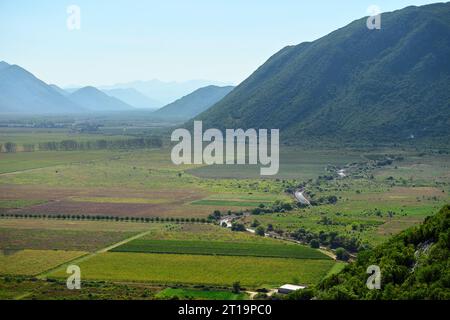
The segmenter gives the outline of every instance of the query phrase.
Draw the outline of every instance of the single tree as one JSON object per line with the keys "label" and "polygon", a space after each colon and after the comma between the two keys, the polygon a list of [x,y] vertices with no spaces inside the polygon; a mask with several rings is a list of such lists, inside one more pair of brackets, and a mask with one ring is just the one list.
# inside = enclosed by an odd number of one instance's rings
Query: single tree
{"label": "single tree", "polygon": [[310,244],[311,248],[315,248],[316,249],[320,247],[320,244],[318,240],[316,239],[312,239],[310,242]]}
{"label": "single tree", "polygon": [[233,286],[233,288],[232,292],[236,294],[239,294],[241,290],[240,282],[238,281],[236,282],[234,282],[232,286]]}
{"label": "single tree", "polygon": [[265,230],[262,226],[258,226],[255,231],[255,234],[259,236],[265,236]]}
{"label": "single tree", "polygon": [[336,251],[336,256],[338,260],[344,261],[348,261],[350,257],[349,253],[343,248],[337,248]]}

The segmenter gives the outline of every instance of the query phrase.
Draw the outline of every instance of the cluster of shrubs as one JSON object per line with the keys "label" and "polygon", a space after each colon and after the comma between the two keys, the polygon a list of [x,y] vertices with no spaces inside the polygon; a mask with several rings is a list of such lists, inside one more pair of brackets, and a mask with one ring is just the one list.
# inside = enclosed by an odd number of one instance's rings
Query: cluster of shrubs
{"label": "cluster of shrubs", "polygon": [[[316,194],[312,193],[308,193],[308,197],[310,198],[310,204],[311,206],[330,205],[335,205],[338,201],[338,197],[334,195],[324,196],[316,199]],[[298,205],[301,209],[302,208],[306,206],[299,203]]]}
{"label": "cluster of shrubs", "polygon": [[317,233],[300,228],[296,231],[291,233],[290,236],[294,239],[308,244],[314,248],[318,248],[322,246],[328,247],[332,249],[342,248],[350,252],[357,252],[364,248],[359,239],[355,237],[349,237],[341,235],[333,231],[329,232],[321,231]]}
{"label": "cluster of shrubs", "polygon": [[369,216],[385,217],[392,218],[397,215],[407,215],[405,214],[403,209],[400,209],[400,213],[398,213],[394,211],[388,210],[387,212],[383,212],[382,210],[375,208],[374,209],[366,210],[363,213],[362,211],[362,215]]}
{"label": "cluster of shrubs", "polygon": [[0,213],[0,218],[21,218],[25,219],[29,218],[34,219],[46,219],[69,220],[79,220],[102,221],[132,222],[151,223],[157,222],[186,223],[208,223],[208,220],[204,218],[185,218],[163,217],[125,217],[113,216],[91,215],[74,215],[58,214],[52,215],[40,214],[6,213]]}
{"label": "cluster of shrubs", "polygon": [[314,206],[330,204],[334,205],[335,204],[338,202],[338,198],[334,195],[329,195],[331,196],[321,197],[316,200],[311,200],[311,205]]}
{"label": "cluster of shrubs", "polygon": [[271,206],[267,206],[263,204],[261,204],[256,208],[255,208],[249,211],[253,215],[257,215],[269,213],[282,213],[291,211],[295,208],[294,207],[291,203],[284,202],[279,200],[276,200]]}
{"label": "cluster of shrubs", "polygon": [[[250,210],[240,211],[234,211],[228,210],[227,215],[232,215],[241,216],[246,213],[253,215],[257,215],[273,213],[282,213],[291,211],[295,208],[293,204],[277,200],[271,206],[267,206],[261,203],[258,207]],[[208,220],[212,222],[220,220],[223,215],[221,211],[216,210],[208,216]]]}
{"label": "cluster of shrubs", "polygon": [[322,225],[328,226],[335,225],[335,226],[337,225],[346,226],[347,224],[348,223],[336,221],[329,217],[325,216],[323,216],[317,223],[317,224]]}
{"label": "cluster of shrubs", "polygon": [[[323,279],[315,289],[314,297],[325,300],[450,300],[450,292],[449,252],[450,244],[450,206],[446,205],[439,213],[426,218],[423,224],[410,228],[391,238],[382,244],[372,249],[360,252],[355,262],[347,266],[342,272]],[[369,290],[363,285],[367,279],[367,268],[371,265],[382,265],[382,280],[380,290]]]}
{"label": "cluster of shrubs", "polygon": [[245,232],[246,230],[246,228],[244,224],[240,223],[233,223],[231,229],[232,231],[239,232]]}

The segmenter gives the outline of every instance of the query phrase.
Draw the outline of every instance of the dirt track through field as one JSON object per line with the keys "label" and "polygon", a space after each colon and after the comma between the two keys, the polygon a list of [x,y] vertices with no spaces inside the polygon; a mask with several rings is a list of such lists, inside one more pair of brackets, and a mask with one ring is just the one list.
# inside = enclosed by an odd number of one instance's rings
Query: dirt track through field
{"label": "dirt track through field", "polygon": [[25,169],[16,171],[0,173],[0,176],[6,176],[18,174],[27,172],[31,172],[41,170],[49,167],[38,167],[40,168]]}

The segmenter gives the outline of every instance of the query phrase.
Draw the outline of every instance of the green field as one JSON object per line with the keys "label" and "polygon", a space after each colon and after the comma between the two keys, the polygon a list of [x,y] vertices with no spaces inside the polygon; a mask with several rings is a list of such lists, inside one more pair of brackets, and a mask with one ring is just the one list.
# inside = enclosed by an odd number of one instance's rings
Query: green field
{"label": "green field", "polygon": [[335,264],[334,264],[332,268],[330,269],[325,277],[328,277],[337,274],[344,269],[347,264],[347,263],[340,262]]}
{"label": "green field", "polygon": [[267,202],[261,201],[260,202],[254,201],[244,201],[222,200],[211,200],[205,199],[207,200],[201,200],[192,202],[191,204],[194,205],[218,206],[223,207],[253,207],[251,208],[257,207],[261,204],[265,205],[267,206],[271,204],[271,202]]}
{"label": "green field", "polygon": [[66,164],[72,164],[92,161],[114,157],[116,153],[109,151],[37,151],[35,152],[24,152],[4,154],[6,153],[0,153],[0,174],[27,170],[44,168],[58,166]]}
{"label": "green field", "polygon": [[68,261],[72,260],[85,254],[85,252],[75,251],[49,250],[21,250],[17,251],[13,250],[11,251],[1,251],[0,256],[0,275],[28,275],[30,276],[38,274],[60,265]]}
{"label": "green field", "polygon": [[[290,147],[283,146],[280,151],[280,169],[278,174],[269,178],[274,179],[313,179],[324,173],[324,168],[328,165],[342,166],[352,162],[361,161],[361,154],[354,150],[349,149],[345,150],[309,149]],[[252,179],[260,179],[260,170],[258,165],[213,165],[193,169],[188,171],[196,176],[203,178],[243,179],[247,178]]]}
{"label": "green field", "polygon": [[168,200],[160,199],[156,199],[134,198],[130,198],[110,197],[71,197],[70,200],[78,202],[103,203],[117,203],[140,204],[160,204],[168,202],[166,201]]}
{"label": "green field", "polygon": [[242,243],[234,242],[200,241],[146,240],[138,239],[113,249],[114,252],[130,252],[153,253],[191,254],[200,255],[247,256],[283,258],[308,259],[330,259],[327,256],[316,250],[300,245],[276,244],[263,243],[259,244],[250,242]]}
{"label": "green field", "polygon": [[3,228],[0,223],[0,249],[13,250],[29,249],[42,250],[58,250],[81,251],[94,251],[133,236],[137,233],[131,232],[97,231],[71,230],[28,229]]}
{"label": "green field", "polygon": [[[315,284],[328,272],[335,262],[330,260],[306,259],[287,259],[252,257],[184,255],[169,254],[129,253],[109,252],[100,254],[79,263],[84,279],[97,280],[146,282],[162,284],[194,284],[231,286],[235,281],[240,281],[241,285],[252,287],[264,286],[273,287],[298,279],[303,284]],[[49,277],[64,277],[65,273],[61,270],[49,275]]]}
{"label": "green field", "polygon": [[42,204],[46,202],[45,200],[20,199],[14,200],[5,200],[1,199],[0,202],[0,209],[17,209],[26,207],[34,205]]}
{"label": "green field", "polygon": [[161,299],[172,299],[175,297],[185,300],[243,300],[247,298],[247,295],[244,293],[235,294],[230,291],[224,291],[202,290],[191,289],[171,288],[167,288],[162,291],[156,295],[156,298]]}
{"label": "green field", "polygon": [[270,238],[262,237],[246,232],[233,232],[229,229],[223,228],[217,225],[207,224],[183,224],[181,225],[167,225],[161,228],[156,228],[152,230],[152,232],[142,237],[142,240],[164,240],[187,241],[203,241],[216,242],[214,241],[232,243],[246,243],[261,244],[274,245],[287,244],[284,242]]}
{"label": "green field", "polygon": [[0,144],[11,142],[15,143],[20,146],[24,144],[36,144],[44,142],[51,142],[55,141],[57,142],[65,140],[74,140],[79,142],[84,141],[88,141],[104,139],[113,140],[130,138],[124,135],[87,134],[89,133],[76,133],[72,132],[68,129],[42,128],[0,128]]}

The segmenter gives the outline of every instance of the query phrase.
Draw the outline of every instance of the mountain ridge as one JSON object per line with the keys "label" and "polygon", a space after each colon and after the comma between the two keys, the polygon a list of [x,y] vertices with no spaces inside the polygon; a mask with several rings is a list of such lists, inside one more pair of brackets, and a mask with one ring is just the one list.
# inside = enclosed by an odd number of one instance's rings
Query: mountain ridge
{"label": "mountain ridge", "polygon": [[17,65],[10,65],[6,63],[2,63],[0,67],[0,112],[13,113],[34,113],[38,114],[53,113],[76,113],[83,112],[84,109],[71,101],[28,71]]}
{"label": "mountain ridge", "polygon": [[223,98],[233,90],[234,86],[228,86],[222,87],[211,85],[196,90],[185,96],[173,102],[154,112],[152,115],[156,117],[167,118],[175,118],[184,120],[188,120],[195,117],[202,112],[206,110]]}
{"label": "mountain ridge", "polygon": [[119,111],[134,110],[135,108],[116,98],[110,96],[98,89],[92,86],[86,86],[72,93],[68,96],[70,100],[90,111]]}
{"label": "mountain ridge", "polygon": [[163,104],[161,102],[146,96],[133,88],[117,88],[119,89],[101,90],[108,95],[116,98],[136,108],[145,109],[156,109],[160,108]]}
{"label": "mountain ridge", "polygon": [[166,105],[175,101],[187,95],[200,88],[211,85],[222,86],[227,84],[216,81],[202,80],[176,81],[170,81],[166,82],[160,80],[154,79],[149,81],[142,80],[123,83],[107,86],[99,86],[99,89],[104,90],[132,88],[150,98],[161,102],[162,105]]}
{"label": "mountain ridge", "polygon": [[284,142],[305,139],[364,139],[372,141],[387,140],[404,140],[413,137],[450,136],[449,110],[450,92],[450,64],[447,58],[450,54],[450,3],[413,7],[382,14],[382,30],[369,30],[366,26],[367,17],[359,19],[317,40],[283,48],[273,56],[226,97],[198,117],[207,127],[228,128],[279,128]]}

